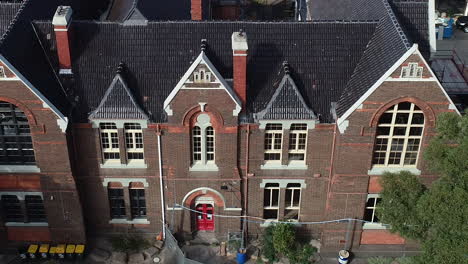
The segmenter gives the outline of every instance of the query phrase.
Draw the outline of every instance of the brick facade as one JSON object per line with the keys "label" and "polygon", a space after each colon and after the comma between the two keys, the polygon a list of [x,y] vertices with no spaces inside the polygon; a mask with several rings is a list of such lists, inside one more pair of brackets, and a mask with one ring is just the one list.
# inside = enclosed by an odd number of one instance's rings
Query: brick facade
{"label": "brick facade", "polygon": [[[49,221],[49,228],[26,229],[37,235],[29,236],[19,229],[15,230],[0,225],[0,234],[11,240],[33,240],[65,242],[85,241],[82,206],[88,234],[92,236],[120,233],[140,233],[155,235],[162,231],[158,148],[161,147],[166,221],[177,232],[189,235],[197,231],[195,214],[178,205],[193,209],[197,202],[212,200],[215,214],[230,216],[241,216],[247,208],[247,215],[263,218],[264,192],[263,181],[302,182],[299,222],[312,222],[348,218],[363,219],[367,195],[380,193],[379,175],[370,175],[377,123],[380,116],[388,107],[403,101],[412,102],[422,109],[426,120],[417,167],[421,172],[420,177],[428,184],[435,176],[428,171],[421,154],[435,133],[435,119],[439,113],[452,112],[450,102],[428,69],[424,69],[423,78],[416,81],[398,80],[401,72],[400,66],[348,118],[349,123],[344,132],[340,132],[336,124],[320,124],[308,129],[305,168],[264,169],[264,129],[258,124],[239,124],[235,102],[226,90],[214,86],[201,89],[180,89],[170,103],[171,112],[164,124],[149,124],[143,131],[144,154],[146,168],[103,168],[99,130],[90,124],[72,124],[67,131],[69,138],[58,128],[55,115],[19,81],[0,82],[0,100],[15,102],[30,118],[37,163],[41,173],[1,174],[0,190],[33,190],[43,192]],[[110,215],[108,187],[124,188],[125,205],[129,214],[129,201],[128,186],[133,184],[144,187],[145,193],[148,224],[112,223]],[[215,158],[216,170],[194,170],[193,165],[191,131],[200,115],[207,115],[215,132]],[[321,240],[324,250],[334,250],[346,244],[347,223],[332,223],[319,225],[297,225],[301,235]],[[352,248],[358,250],[361,245],[405,244],[405,240],[385,230],[364,230],[360,222],[352,226]],[[226,233],[240,231],[242,222],[237,218],[223,218],[214,216],[214,231],[219,238],[225,238]],[[286,128],[283,132],[283,149],[281,165],[287,166],[289,132]],[[286,190],[281,186],[279,198],[279,220],[284,217]],[[250,237],[260,236],[263,227],[255,222],[247,225]],[[403,63],[418,62],[420,66],[427,67],[417,53]],[[119,128],[119,137],[121,149],[125,144],[124,131]],[[247,57],[235,57],[241,63],[245,63]],[[248,185],[245,207],[244,184]],[[235,91],[244,100],[245,92]],[[234,72],[234,78],[238,73],[242,77],[242,71]],[[162,143],[158,146],[158,134]],[[127,186],[120,182],[130,182]]]}
{"label": "brick facade", "polygon": [[26,226],[5,226],[4,220],[0,218],[0,249],[8,242],[21,241],[32,241],[85,242],[86,238],[79,193],[76,188],[70,155],[69,140],[66,133],[62,131],[58,124],[57,115],[48,107],[26,86],[13,73],[6,65],[0,62],[0,66],[5,66],[7,76],[11,79],[0,80],[0,101],[12,103],[24,112],[28,119],[31,131],[35,155],[36,165],[41,172],[0,172],[0,192],[42,192],[48,227]]}

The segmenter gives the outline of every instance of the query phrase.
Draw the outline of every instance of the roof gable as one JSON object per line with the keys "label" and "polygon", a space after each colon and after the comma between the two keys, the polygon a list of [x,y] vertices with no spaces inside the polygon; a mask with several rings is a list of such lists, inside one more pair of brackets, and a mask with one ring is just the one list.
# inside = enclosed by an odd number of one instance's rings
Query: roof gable
{"label": "roof gable", "polygon": [[315,114],[307,105],[305,101],[287,70],[286,71],[281,81],[265,109],[255,115],[257,120],[280,120],[303,119],[315,119],[317,118]]}
{"label": "roof gable", "polygon": [[90,114],[89,119],[141,119],[146,120],[149,118],[140,107],[133,96],[124,79],[121,72],[121,66],[119,66],[119,69],[113,80],[101,101],[98,107]]}
{"label": "roof gable", "polygon": [[[177,94],[181,89],[190,89],[190,86],[194,86],[194,82],[191,78],[197,68],[204,65],[209,72],[214,75],[214,84],[219,84],[217,89],[224,89],[228,93],[231,98],[236,104],[236,108],[233,115],[237,115],[240,111],[242,105],[240,100],[232,89],[227,83],[206,55],[203,47],[199,55],[191,65],[184,75],[179,81],[176,86],[165,100],[163,107],[168,115],[172,115],[172,109],[170,108],[170,104]],[[210,89],[214,88],[207,84],[203,85],[197,88],[200,89]]]}

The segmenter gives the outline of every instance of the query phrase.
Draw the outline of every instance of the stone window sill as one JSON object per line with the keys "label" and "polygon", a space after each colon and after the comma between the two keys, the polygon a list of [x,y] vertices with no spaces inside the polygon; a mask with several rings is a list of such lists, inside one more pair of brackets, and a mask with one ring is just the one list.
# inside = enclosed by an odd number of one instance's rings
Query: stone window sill
{"label": "stone window sill", "polygon": [[266,163],[262,165],[261,166],[260,168],[264,170],[307,170],[308,168],[308,166],[304,163],[291,163],[287,165],[283,165],[279,163]]}
{"label": "stone window sill", "polygon": [[368,170],[368,175],[383,175],[385,172],[396,173],[403,171],[408,171],[416,175],[421,175],[421,171],[418,169],[414,167],[378,167],[374,166],[371,170]]}
{"label": "stone window sill", "polygon": [[386,225],[384,225],[380,223],[364,223],[362,228],[366,230],[384,230],[388,229],[388,226]]}
{"label": "stone window sill", "polygon": [[109,224],[151,224],[149,223],[151,222],[146,219],[135,219],[131,220],[123,219],[111,219],[109,222]]}
{"label": "stone window sill", "polygon": [[204,172],[207,171],[218,171],[219,169],[217,165],[215,164],[193,164],[189,169],[189,171],[195,171],[193,172],[200,171]]}
{"label": "stone window sill", "polygon": [[48,227],[48,223],[46,222],[30,222],[26,223],[20,222],[7,222],[6,221],[5,226],[10,227]]}
{"label": "stone window sill", "polygon": [[39,168],[35,165],[0,165],[0,172],[5,173],[5,172],[14,173],[38,173],[40,172],[40,168]]}
{"label": "stone window sill", "polygon": [[100,164],[100,168],[105,168],[124,169],[136,169],[140,168],[144,169],[147,168],[147,164],[138,162],[138,163],[135,162],[131,162],[127,164],[125,164],[114,162],[105,162],[104,164]]}
{"label": "stone window sill", "polygon": [[[267,227],[273,224],[278,223],[278,220],[266,220],[264,223],[260,224],[260,227]],[[283,221],[280,222],[284,222],[289,222],[287,223],[295,226],[301,226],[301,224],[297,222],[299,221],[297,220],[292,220],[288,221],[287,220]]]}

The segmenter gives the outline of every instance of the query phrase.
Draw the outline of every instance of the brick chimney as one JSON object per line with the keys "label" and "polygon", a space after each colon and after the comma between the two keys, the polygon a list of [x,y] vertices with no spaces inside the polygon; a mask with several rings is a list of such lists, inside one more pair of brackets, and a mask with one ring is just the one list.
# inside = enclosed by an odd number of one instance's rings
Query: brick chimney
{"label": "brick chimney", "polygon": [[71,25],[72,10],[70,6],[59,6],[57,9],[53,18],[52,25],[53,23],[56,38],[56,42],[59,64],[60,69],[59,74],[72,74],[71,67],[70,39],[69,29],[70,23]]}
{"label": "brick chimney", "polygon": [[202,12],[203,8],[203,1],[205,0],[191,0],[191,19],[199,21],[202,20],[203,16]]}
{"label": "brick chimney", "polygon": [[233,57],[233,82],[234,90],[237,95],[242,102],[242,106],[245,107],[247,94],[247,60],[248,50],[247,33],[240,31],[242,32],[234,32],[231,37],[232,41]]}

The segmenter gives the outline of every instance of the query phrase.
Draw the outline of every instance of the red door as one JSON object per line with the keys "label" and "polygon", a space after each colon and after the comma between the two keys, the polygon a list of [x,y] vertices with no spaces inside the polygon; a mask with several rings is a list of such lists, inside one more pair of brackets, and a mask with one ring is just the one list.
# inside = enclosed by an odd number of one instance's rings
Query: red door
{"label": "red door", "polygon": [[214,230],[214,209],[212,205],[208,204],[200,204],[196,206],[196,210],[202,213],[197,213],[196,217],[197,229],[200,231],[204,230],[206,231],[210,231]]}

